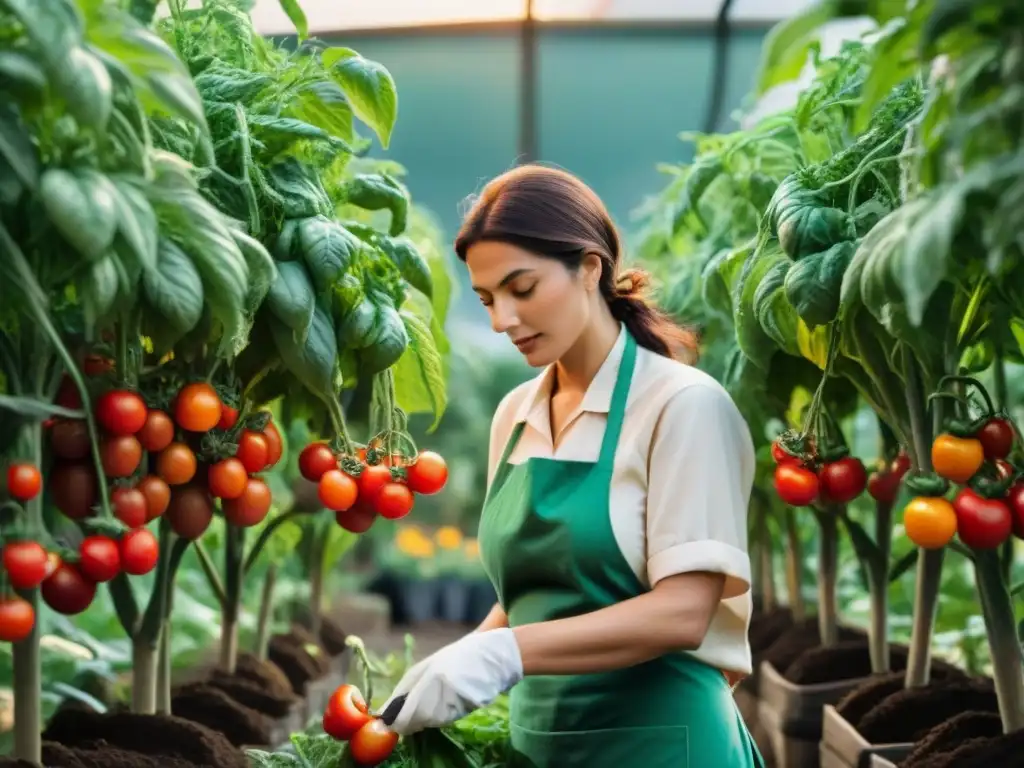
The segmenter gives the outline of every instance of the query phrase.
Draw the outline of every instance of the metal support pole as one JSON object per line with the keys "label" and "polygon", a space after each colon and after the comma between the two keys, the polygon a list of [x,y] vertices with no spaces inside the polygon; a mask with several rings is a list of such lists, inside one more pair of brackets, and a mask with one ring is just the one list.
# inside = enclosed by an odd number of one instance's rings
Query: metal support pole
{"label": "metal support pole", "polygon": [[537,159],[537,46],[536,23],[533,13],[533,0],[526,0],[525,14],[520,29],[520,101],[519,116],[520,120],[519,135],[518,160],[520,164],[532,162]]}

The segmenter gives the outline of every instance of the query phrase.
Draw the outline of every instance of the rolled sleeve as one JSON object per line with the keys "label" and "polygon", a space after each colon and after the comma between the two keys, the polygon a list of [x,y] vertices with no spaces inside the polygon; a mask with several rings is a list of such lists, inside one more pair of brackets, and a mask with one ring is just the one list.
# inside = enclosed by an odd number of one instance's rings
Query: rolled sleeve
{"label": "rolled sleeve", "polygon": [[654,435],[649,464],[647,508],[647,569],[650,586],[669,576],[698,571],[721,573],[727,576],[723,598],[739,597],[750,589],[750,562],[747,547],[747,513],[756,461],[748,427],[726,391],[714,384],[699,384],[682,389],[667,402]]}

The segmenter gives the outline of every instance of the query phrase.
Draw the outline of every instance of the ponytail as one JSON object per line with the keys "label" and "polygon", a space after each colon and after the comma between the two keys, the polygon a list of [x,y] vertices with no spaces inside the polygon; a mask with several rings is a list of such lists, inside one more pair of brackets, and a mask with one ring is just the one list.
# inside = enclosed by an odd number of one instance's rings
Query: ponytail
{"label": "ponytail", "polygon": [[[693,330],[679,326],[646,299],[646,290],[650,282],[650,276],[643,270],[633,268],[625,271],[614,281],[607,281],[611,286],[610,291],[603,291],[612,315],[624,325],[639,345],[660,355],[676,359],[689,364],[695,364],[698,358],[699,338]],[[602,279],[602,288],[607,283]]]}

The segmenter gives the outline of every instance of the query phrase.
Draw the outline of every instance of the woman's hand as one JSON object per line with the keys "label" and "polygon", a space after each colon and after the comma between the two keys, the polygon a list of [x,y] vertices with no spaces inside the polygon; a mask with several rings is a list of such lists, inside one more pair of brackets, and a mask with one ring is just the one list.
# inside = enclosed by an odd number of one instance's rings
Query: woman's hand
{"label": "woman's hand", "polygon": [[390,728],[403,736],[426,728],[446,725],[491,702],[518,682],[523,676],[522,662],[515,636],[508,627],[480,632],[474,632],[443,648],[409,670],[396,687],[382,711],[386,711],[401,695],[406,697]]}

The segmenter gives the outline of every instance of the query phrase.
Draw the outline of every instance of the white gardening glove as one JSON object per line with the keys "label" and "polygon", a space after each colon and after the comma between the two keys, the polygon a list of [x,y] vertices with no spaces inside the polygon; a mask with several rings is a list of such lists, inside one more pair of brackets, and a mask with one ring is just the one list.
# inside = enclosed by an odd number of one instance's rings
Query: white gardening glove
{"label": "white gardening glove", "polygon": [[427,728],[444,726],[491,702],[523,678],[522,662],[517,642],[511,628],[501,628],[482,632],[474,632],[443,648],[408,671],[396,688],[382,710],[386,721],[391,717],[400,697],[406,697],[389,728],[401,735],[407,735]]}

